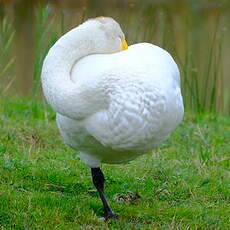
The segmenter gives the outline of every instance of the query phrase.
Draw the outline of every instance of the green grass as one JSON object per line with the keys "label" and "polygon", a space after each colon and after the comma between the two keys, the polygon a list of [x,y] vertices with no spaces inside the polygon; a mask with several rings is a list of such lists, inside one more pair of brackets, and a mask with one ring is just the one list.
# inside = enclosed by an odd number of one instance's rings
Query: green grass
{"label": "green grass", "polygon": [[[0,229],[154,229],[230,229],[229,198],[230,187],[229,170],[230,165],[229,156],[229,134],[230,120],[228,116],[212,115],[195,115],[187,113],[183,122],[166,142],[151,154],[145,155],[128,164],[115,166],[103,165],[103,169],[106,177],[106,192],[113,208],[121,218],[115,222],[102,222],[100,218],[102,214],[102,205],[96,192],[91,182],[90,171],[76,156],[75,152],[63,144],[55,124],[55,115],[45,103],[34,99],[2,98],[0,108]],[[116,194],[128,194],[129,191],[139,194],[136,199],[129,197],[122,202],[115,201]]]}

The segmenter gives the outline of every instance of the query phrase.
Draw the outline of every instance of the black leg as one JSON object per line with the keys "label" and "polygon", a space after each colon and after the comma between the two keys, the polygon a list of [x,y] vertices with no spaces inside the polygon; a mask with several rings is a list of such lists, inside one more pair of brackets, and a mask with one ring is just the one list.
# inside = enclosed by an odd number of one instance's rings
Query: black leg
{"label": "black leg", "polygon": [[110,207],[106,197],[104,193],[104,181],[105,181],[103,173],[100,168],[91,168],[92,178],[93,183],[98,191],[104,207],[104,212],[106,220],[112,218],[112,219],[116,219],[118,218],[116,214],[114,213]]}

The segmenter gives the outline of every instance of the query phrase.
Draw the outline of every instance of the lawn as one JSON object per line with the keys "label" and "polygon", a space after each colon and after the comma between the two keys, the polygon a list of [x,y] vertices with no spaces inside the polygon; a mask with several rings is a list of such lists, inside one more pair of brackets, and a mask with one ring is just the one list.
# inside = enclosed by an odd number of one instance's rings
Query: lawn
{"label": "lawn", "polygon": [[0,106],[0,229],[118,229],[230,229],[230,199],[229,192],[230,186],[229,171],[230,163],[229,159],[230,121],[229,116],[206,114],[195,115],[187,111],[183,122],[172,135],[170,139],[150,154],[145,155],[128,164],[120,165],[103,165],[106,181],[106,192],[113,208],[119,216],[119,221],[102,222],[102,205],[97,193],[91,182],[90,169],[80,161],[73,150],[63,144],[55,123],[55,115],[47,105],[42,100],[15,98],[2,98]]}

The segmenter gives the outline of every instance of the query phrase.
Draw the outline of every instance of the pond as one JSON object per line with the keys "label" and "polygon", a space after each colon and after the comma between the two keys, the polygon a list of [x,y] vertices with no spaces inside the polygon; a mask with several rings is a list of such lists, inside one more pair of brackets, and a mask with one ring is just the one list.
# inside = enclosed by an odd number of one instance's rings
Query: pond
{"label": "pond", "polygon": [[109,0],[83,0],[77,1],[73,0],[59,1],[9,1],[0,1],[0,80],[1,94],[22,96],[21,95],[41,96],[40,73],[43,59],[49,48],[62,34],[89,18],[103,15],[112,17],[120,23],[129,44],[141,42],[149,42],[161,46],[170,52],[179,66],[181,74],[182,88],[186,109],[196,111],[214,111],[230,114],[230,78],[230,67],[229,63],[230,57],[230,1],[207,1],[178,0],[174,1],[166,0]]}

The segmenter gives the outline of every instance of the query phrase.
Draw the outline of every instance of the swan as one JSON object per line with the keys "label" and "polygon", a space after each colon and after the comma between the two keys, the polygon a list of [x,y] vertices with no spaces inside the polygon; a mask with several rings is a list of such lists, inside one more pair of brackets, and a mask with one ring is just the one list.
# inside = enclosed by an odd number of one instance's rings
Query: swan
{"label": "swan", "polygon": [[114,19],[107,17],[97,17],[86,21],[62,36],[50,49],[43,63],[41,78],[44,95],[47,101],[57,114],[56,118],[57,124],[64,142],[76,150],[81,160],[91,168],[92,180],[99,194],[103,204],[106,219],[118,217],[111,208],[104,193],[104,176],[100,167],[102,163],[116,164],[130,161],[143,154],[148,152],[168,138],[170,134],[182,120],[184,111],[180,85],[180,74],[177,65],[169,53],[160,47],[147,43],[141,43],[128,46],[120,26]]}

